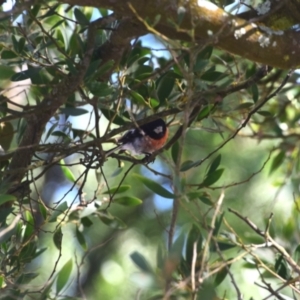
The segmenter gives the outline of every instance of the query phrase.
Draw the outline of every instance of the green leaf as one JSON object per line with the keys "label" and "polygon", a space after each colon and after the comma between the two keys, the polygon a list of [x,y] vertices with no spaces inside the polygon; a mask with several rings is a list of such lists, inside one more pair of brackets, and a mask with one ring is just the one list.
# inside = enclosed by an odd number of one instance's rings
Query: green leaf
{"label": "green leaf", "polygon": [[[1,53],[1,58],[4,59],[13,59],[18,57],[18,56],[14,51],[8,50],[3,50]],[[12,75],[11,73],[10,77]]]}
{"label": "green leaf", "polygon": [[0,194],[0,206],[3,205],[3,204],[11,201],[12,202],[16,201],[18,199],[15,196],[6,194],[2,194],[1,196]]}
{"label": "green leaf", "polygon": [[196,255],[201,252],[202,248],[203,238],[200,230],[199,227],[194,224],[193,224],[187,236],[186,249],[186,256],[185,254],[186,260],[190,266],[191,266],[194,253],[193,254],[194,247],[194,243],[198,244],[197,245],[197,253]]}
{"label": "green leaf", "polygon": [[164,103],[171,93],[174,87],[176,78],[178,78],[178,74],[177,76],[173,71],[168,71],[159,78],[157,82],[157,95],[160,102],[160,103]]}
{"label": "green leaf", "polygon": [[93,77],[94,78],[99,78],[109,71],[110,70],[111,70],[114,65],[114,60],[110,60],[108,61],[99,67],[97,71],[95,73]]}
{"label": "green leaf", "polygon": [[190,160],[186,160],[188,161],[183,162],[180,168],[180,172],[184,172],[194,167],[195,166],[195,162]]}
{"label": "green leaf", "polygon": [[20,275],[16,281],[16,284],[26,284],[30,282],[35,278],[41,274],[38,273],[24,273]]}
{"label": "green leaf", "polygon": [[76,237],[80,245],[83,249],[85,251],[86,251],[88,247],[87,248],[87,244],[84,236],[81,231],[80,232],[77,226],[76,229]]}
{"label": "green leaf", "polygon": [[203,195],[201,195],[200,197],[199,195],[199,200],[205,204],[211,206],[213,205],[213,203],[211,199],[207,196]]}
{"label": "green leaf", "polygon": [[154,108],[158,107],[160,103],[157,99],[153,98],[151,98],[149,99],[150,105],[153,109]]}
{"label": "green leaf", "polygon": [[60,108],[60,112],[69,116],[78,116],[88,113],[88,110],[81,108],[70,107],[66,107],[64,108]]}
{"label": "green leaf", "polygon": [[209,60],[205,60],[199,59],[199,61],[198,59],[193,67],[193,71],[196,72],[200,72],[209,64]]}
{"label": "green leaf", "polygon": [[293,254],[294,261],[299,265],[300,261],[300,245],[298,245],[295,250]]}
{"label": "green leaf", "polygon": [[72,259],[68,260],[59,272],[57,277],[56,286],[56,293],[59,294],[64,287],[65,287],[68,282],[70,278],[71,273],[73,264]]}
{"label": "green leaf", "polygon": [[218,217],[215,223],[215,227],[213,232],[213,236],[215,236],[215,238],[218,234],[222,224],[225,213],[224,211],[220,216],[221,217]]}
{"label": "green leaf", "polygon": [[145,105],[146,103],[146,102],[142,95],[132,90],[130,90],[130,94],[132,97],[132,98],[136,104],[140,104]]}
{"label": "green leaf", "polygon": [[82,223],[84,227],[89,227],[93,225],[93,223],[87,216],[82,218],[81,219],[81,223]]}
{"label": "green leaf", "polygon": [[218,271],[215,277],[214,282],[214,287],[216,287],[221,284],[228,274],[229,269],[231,266],[231,264],[228,264],[230,265],[226,265],[228,266],[223,268],[219,271]]}
{"label": "green leaf", "polygon": [[66,201],[62,203],[61,203],[54,211],[51,216],[49,220],[49,222],[54,222],[56,221],[58,216],[65,212],[68,208],[67,201]]}
{"label": "green leaf", "polygon": [[219,180],[222,175],[224,171],[224,168],[216,170],[212,173],[207,174],[207,175],[203,182],[200,186],[204,186],[205,187],[210,186]]}
{"label": "green leaf", "polygon": [[212,46],[208,46],[206,47],[198,54],[197,59],[209,59],[211,56],[213,51],[213,47]]}
{"label": "green leaf", "polygon": [[197,121],[201,121],[202,119],[207,118],[210,114],[212,110],[215,106],[213,105],[208,105],[204,107],[200,112],[197,117]]}
{"label": "green leaf", "polygon": [[26,71],[23,71],[16,73],[11,76],[11,81],[15,82],[25,80],[30,78],[30,76],[28,72],[28,70],[24,70]]}
{"label": "green leaf", "polygon": [[221,161],[221,154],[219,154],[213,161],[210,166],[208,171],[207,174],[210,174],[215,172],[219,166]]}
{"label": "green leaf", "polygon": [[274,114],[268,111],[259,111],[256,113],[267,118],[273,118],[274,116]]}
{"label": "green leaf", "polygon": [[104,194],[115,194],[122,193],[130,189],[132,187],[129,185],[120,185],[122,186],[117,186],[110,188],[110,189],[103,192],[101,193]]}
{"label": "green leaf", "polygon": [[127,228],[127,225],[120,219],[106,212],[106,213],[102,211],[98,213],[100,220],[106,225],[112,228],[117,229],[123,229]]}
{"label": "green leaf", "polygon": [[32,215],[30,211],[27,210],[25,213],[25,219],[26,221],[25,230],[23,231],[24,235],[24,240],[27,240],[31,238],[35,230],[35,225],[34,227],[35,222]]}
{"label": "green leaf", "polygon": [[285,153],[282,149],[274,158],[272,161],[270,169],[269,174],[271,174],[281,166],[285,158]]}
{"label": "green leaf", "polygon": [[0,65],[0,80],[7,80],[11,79],[11,78],[15,73],[13,69],[11,67],[3,65]]}
{"label": "green leaf", "polygon": [[7,227],[2,227],[0,231],[0,244],[4,243],[5,242],[16,232],[18,225],[15,226],[7,231],[7,232],[4,233],[3,230],[7,229]]}
{"label": "green leaf", "polygon": [[253,84],[251,87],[251,91],[254,103],[256,103],[258,100],[259,96],[259,92],[258,88],[256,84]]}
{"label": "green leaf", "polygon": [[171,152],[172,158],[174,163],[176,164],[177,162],[179,150],[179,144],[177,141],[172,147]]}
{"label": "green leaf", "polygon": [[76,180],[75,176],[74,175],[70,169],[70,168],[64,165],[64,161],[62,159],[60,162],[61,169],[65,177],[70,181],[74,183]]}
{"label": "green leaf", "polygon": [[150,265],[144,256],[140,253],[136,251],[132,253],[131,252],[130,256],[132,260],[138,268],[139,268],[144,272],[148,273],[153,274],[153,271]]}
{"label": "green leaf", "polygon": [[141,175],[137,174],[133,174],[134,177],[139,180],[148,188],[155,193],[165,198],[174,199],[175,197],[175,195],[164,188],[163,188],[161,184],[157,183],[157,182],[147,178]]}
{"label": "green leaf", "polygon": [[290,271],[287,263],[285,259],[281,253],[276,259],[274,268],[276,273],[280,276],[286,280],[288,280],[290,277]]}
{"label": "green leaf", "polygon": [[[106,119],[111,121],[114,124],[121,126],[126,124],[126,123],[123,119],[123,118],[118,115],[114,115],[114,112],[112,110],[108,110],[101,107],[100,108],[101,112],[102,112]],[[114,116],[114,120],[113,118]]]}
{"label": "green leaf", "polygon": [[140,199],[135,197],[128,196],[124,196],[119,198],[115,198],[114,197],[113,202],[119,204],[126,206],[136,206],[141,204],[144,202]]}
{"label": "green leaf", "polygon": [[77,8],[75,8],[74,13],[75,19],[76,17],[77,22],[83,25],[89,25],[89,21],[81,10]]}
{"label": "green leaf", "polygon": [[237,106],[232,109],[234,110],[247,110],[254,105],[252,102],[244,102],[246,103],[242,103]]}
{"label": "green leaf", "polygon": [[101,97],[105,97],[111,95],[114,91],[114,89],[106,83],[94,81],[90,82],[89,81],[86,85],[90,92],[96,96]]}
{"label": "green leaf", "polygon": [[60,250],[61,248],[63,236],[61,228],[61,226],[59,226],[59,227],[55,232],[53,236],[53,241],[57,249]]}
{"label": "green leaf", "polygon": [[206,81],[215,82],[220,80],[229,75],[226,75],[228,74],[222,72],[216,71],[208,71],[204,73],[201,77],[202,80]]}

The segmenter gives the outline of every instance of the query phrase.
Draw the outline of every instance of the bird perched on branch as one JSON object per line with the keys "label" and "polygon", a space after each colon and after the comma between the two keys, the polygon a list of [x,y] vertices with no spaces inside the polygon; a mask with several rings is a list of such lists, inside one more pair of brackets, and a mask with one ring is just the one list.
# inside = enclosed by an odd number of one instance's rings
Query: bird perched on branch
{"label": "bird perched on branch", "polygon": [[161,119],[156,119],[137,128],[132,129],[126,132],[118,141],[118,146],[106,152],[106,157],[113,153],[119,150],[124,151],[128,150],[132,155],[140,155],[142,154],[149,155],[163,147],[167,139],[168,135],[168,129],[166,123]]}

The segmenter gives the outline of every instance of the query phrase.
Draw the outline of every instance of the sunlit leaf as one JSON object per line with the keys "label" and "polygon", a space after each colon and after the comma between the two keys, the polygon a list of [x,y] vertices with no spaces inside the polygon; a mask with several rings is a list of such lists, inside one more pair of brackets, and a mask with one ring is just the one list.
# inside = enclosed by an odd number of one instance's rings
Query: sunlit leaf
{"label": "sunlit leaf", "polygon": [[135,197],[127,196],[122,196],[124,197],[115,198],[114,197],[113,202],[119,204],[126,206],[136,206],[141,204],[144,202],[140,199]]}
{"label": "sunlit leaf", "polygon": [[64,161],[62,159],[60,162],[60,166],[63,173],[65,177],[69,180],[74,183],[75,181],[76,183],[76,179],[73,173],[70,168],[64,165]]}
{"label": "sunlit leaf", "polygon": [[101,193],[104,194],[115,194],[122,193],[130,189],[132,187],[129,185],[120,185],[122,186],[117,186],[110,188],[110,189],[103,192]]}
{"label": "sunlit leaf", "polygon": [[69,281],[73,265],[72,259],[70,259],[70,260],[66,262],[59,272],[57,277],[56,286],[56,293],[59,294],[64,287],[65,287],[68,282]]}

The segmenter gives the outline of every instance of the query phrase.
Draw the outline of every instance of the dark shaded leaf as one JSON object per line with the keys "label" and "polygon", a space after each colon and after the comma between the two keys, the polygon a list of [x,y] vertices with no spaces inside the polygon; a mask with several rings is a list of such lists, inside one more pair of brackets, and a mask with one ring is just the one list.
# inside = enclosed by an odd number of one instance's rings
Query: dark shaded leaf
{"label": "dark shaded leaf", "polygon": [[212,173],[208,174],[207,175],[202,184],[200,185],[203,186],[210,186],[219,180],[222,175],[224,171],[223,167],[222,169],[217,170]]}
{"label": "dark shaded leaf", "polygon": [[300,261],[300,245],[298,245],[295,250],[293,254],[293,257],[296,263],[299,265]]}
{"label": "dark shaded leaf", "polygon": [[81,219],[81,223],[82,223],[84,227],[89,227],[93,225],[93,223],[88,217],[84,217],[82,218]]}
{"label": "dark shaded leaf", "polygon": [[276,273],[280,276],[286,280],[288,280],[290,277],[290,271],[287,263],[282,254],[281,254],[276,258],[274,268]]}
{"label": "dark shaded leaf", "polygon": [[61,107],[60,112],[69,116],[78,116],[88,113],[88,111],[86,109],[73,107],[64,107],[66,108],[62,108]]}
{"label": "dark shaded leaf", "polygon": [[76,8],[75,7],[74,14],[74,15],[78,23],[80,23],[82,25],[89,25],[89,21],[86,17],[85,15],[80,9]]}
{"label": "dark shaded leaf", "polygon": [[171,153],[173,161],[176,165],[177,162],[178,156],[179,147],[179,143],[177,142],[172,146]]}
{"label": "dark shaded leaf", "polygon": [[214,281],[215,287],[216,287],[221,284],[228,274],[228,270],[231,266],[231,264],[228,264],[230,265],[226,265],[228,266],[223,268],[216,274]]}
{"label": "dark shaded leaf", "polygon": [[215,225],[215,227],[213,232],[213,236],[215,236],[215,238],[218,234],[222,224],[225,213],[224,211],[216,220]]}
{"label": "dark shaded leaf", "polygon": [[210,166],[207,173],[208,174],[214,173],[218,168],[220,164],[221,160],[221,154],[219,154],[213,161]]}
{"label": "dark shaded leaf", "polygon": [[16,197],[12,195],[3,194],[1,195],[0,196],[0,205],[4,205],[3,204],[11,201],[12,202],[16,201],[17,199]]}
{"label": "dark shaded leaf", "polygon": [[77,226],[76,229],[76,237],[80,245],[83,249],[85,252],[87,249],[87,244],[84,236],[81,231],[80,232]]}
{"label": "dark shaded leaf", "polygon": [[157,82],[157,95],[160,102],[160,103],[164,103],[171,93],[174,87],[176,78],[179,76],[172,71],[168,71],[159,78]]}
{"label": "dark shaded leaf", "polygon": [[138,268],[142,270],[144,272],[148,273],[153,274],[153,271],[150,265],[144,256],[140,253],[136,251],[132,253],[131,252],[130,256],[132,260]]}
{"label": "dark shaded leaf", "polygon": [[272,161],[270,169],[269,174],[271,174],[281,166],[285,158],[285,153],[282,149],[274,158]]}
{"label": "dark shaded leaf", "polygon": [[65,212],[68,208],[67,201],[64,202],[59,205],[58,206],[54,211],[51,216],[49,220],[49,222],[54,222],[56,221],[58,216]]}
{"label": "dark shaded leaf", "polygon": [[194,167],[195,163],[194,161],[188,160],[184,162],[183,162],[180,168],[180,172],[184,172]]}
{"label": "dark shaded leaf", "polygon": [[194,243],[198,244],[197,245],[197,251],[196,255],[201,252],[202,248],[203,238],[200,230],[196,224],[193,224],[192,227],[187,236],[186,249],[186,255],[185,255],[188,265],[191,266],[193,258],[194,252],[193,254],[194,248]]}
{"label": "dark shaded leaf", "polygon": [[100,214],[99,212],[99,217],[104,224],[112,228],[117,229],[123,229],[127,228],[127,225],[120,219],[107,213],[103,212],[101,212]]}
{"label": "dark shaded leaf", "polygon": [[165,198],[173,199],[175,196],[175,195],[164,188],[163,188],[161,184],[157,183],[157,182],[147,178],[141,175],[137,174],[133,174],[134,177],[139,180],[148,188],[155,193]]}
{"label": "dark shaded leaf", "polygon": [[59,227],[55,232],[53,236],[53,241],[57,249],[60,250],[61,248],[63,236],[61,228],[61,226],[59,226]]}

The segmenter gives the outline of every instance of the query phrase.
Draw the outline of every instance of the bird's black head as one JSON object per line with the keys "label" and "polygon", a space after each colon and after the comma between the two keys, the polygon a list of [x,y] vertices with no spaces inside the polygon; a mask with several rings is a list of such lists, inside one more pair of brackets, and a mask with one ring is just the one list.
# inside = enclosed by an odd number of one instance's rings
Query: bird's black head
{"label": "bird's black head", "polygon": [[140,126],[140,130],[141,128],[145,133],[145,134],[149,136],[150,138],[159,140],[160,139],[166,135],[167,127],[165,122],[161,119],[157,119],[155,120]]}

